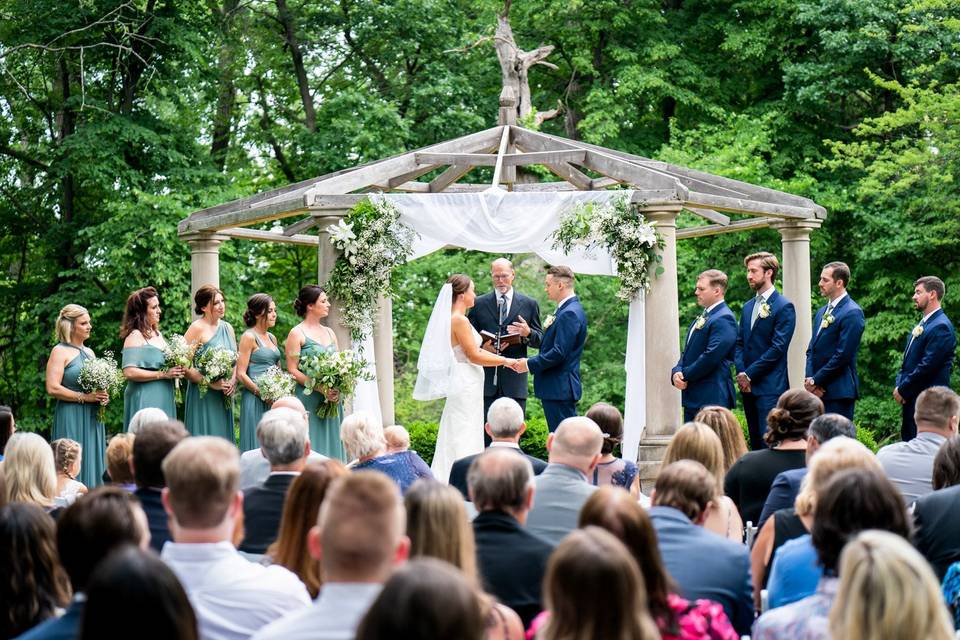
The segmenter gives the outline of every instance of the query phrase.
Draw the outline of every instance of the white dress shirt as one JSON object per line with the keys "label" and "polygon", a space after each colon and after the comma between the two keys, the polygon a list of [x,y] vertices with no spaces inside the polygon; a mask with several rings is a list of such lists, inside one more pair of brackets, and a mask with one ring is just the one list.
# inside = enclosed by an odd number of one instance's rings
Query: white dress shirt
{"label": "white dress shirt", "polygon": [[230,543],[225,541],[217,543],[165,543],[160,556],[177,576],[187,593],[196,614],[201,640],[245,640],[267,624],[291,612],[310,605],[310,597],[305,587],[297,576],[282,566],[276,565],[266,567],[246,560]]}
{"label": "white dress shirt", "polygon": [[253,640],[353,640],[360,621],[382,589],[382,585],[377,583],[334,583],[323,584],[317,599],[312,606],[292,613],[262,629],[254,636]]}

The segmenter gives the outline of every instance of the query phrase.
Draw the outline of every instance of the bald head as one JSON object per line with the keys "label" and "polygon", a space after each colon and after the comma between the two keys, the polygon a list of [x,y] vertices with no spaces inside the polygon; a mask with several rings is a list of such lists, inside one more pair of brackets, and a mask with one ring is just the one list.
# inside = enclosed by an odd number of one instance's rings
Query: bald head
{"label": "bald head", "polygon": [[600,457],[603,443],[603,434],[598,425],[591,419],[580,416],[564,419],[555,432],[549,436],[547,446],[549,453],[549,463],[554,464],[563,464],[577,468],[586,474],[590,473],[596,465]]}
{"label": "bald head", "polygon": [[303,415],[306,411],[305,407],[301,400],[294,396],[283,396],[274,401],[270,409],[275,409],[286,408],[291,409]]}

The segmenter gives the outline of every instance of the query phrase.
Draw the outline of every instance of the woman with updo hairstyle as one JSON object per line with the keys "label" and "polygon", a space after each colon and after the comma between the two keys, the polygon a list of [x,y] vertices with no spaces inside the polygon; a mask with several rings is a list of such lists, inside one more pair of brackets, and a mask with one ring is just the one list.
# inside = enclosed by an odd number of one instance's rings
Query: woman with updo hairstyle
{"label": "woman with updo hairstyle", "polygon": [[623,436],[623,416],[615,406],[602,402],[598,402],[591,406],[585,415],[596,423],[604,434],[600,460],[594,470],[591,480],[594,486],[614,485],[629,490],[634,497],[639,497],[640,490],[638,468],[636,464],[630,461],[615,457],[613,453],[616,447],[622,444]]}
{"label": "woman with updo hairstyle", "polygon": [[179,366],[166,369],[164,351],[168,345],[159,329],[161,310],[159,295],[156,289],[148,286],[132,292],[127,299],[119,336],[123,340],[122,361],[123,374],[127,381],[124,393],[124,430],[128,430],[133,416],[143,408],[154,408],[161,410],[169,417],[176,418],[175,381],[183,377],[186,370]]}
{"label": "woman with updo hairstyle", "polygon": [[[199,384],[203,376],[195,367],[188,368],[185,373],[188,380],[185,404],[185,424],[192,435],[209,435],[221,437],[235,444],[234,427],[233,397],[236,389],[236,365],[226,378],[211,382],[205,394],[201,395]],[[225,314],[225,299],[221,290],[212,285],[204,285],[198,289],[194,297],[195,305],[194,311],[202,316],[192,323],[184,336],[187,342],[198,345],[195,352],[194,363],[209,349],[216,347],[236,352],[237,344],[233,327],[223,319]]]}
{"label": "woman with updo hairstyle", "polygon": [[264,401],[260,399],[257,379],[269,368],[279,364],[281,356],[276,337],[268,330],[276,324],[277,316],[276,306],[270,295],[258,293],[249,297],[243,317],[244,323],[248,328],[240,337],[237,370],[237,377],[241,385],[240,442],[240,452],[256,449],[259,445],[256,438],[256,427],[265,411],[269,408]]}
{"label": "woman with updo hairstyle", "polygon": [[324,399],[330,402],[340,401],[339,389],[316,390],[309,395],[305,394],[306,375],[301,372],[299,366],[300,358],[321,353],[333,353],[339,350],[334,330],[320,323],[330,312],[330,302],[324,289],[318,285],[305,285],[294,302],[294,309],[303,320],[291,329],[285,341],[285,353],[287,370],[297,381],[295,394],[303,403],[309,415],[309,434],[312,449],[328,457],[346,462],[346,456],[340,437],[340,426],[343,416],[342,403],[338,406],[337,414],[327,418],[322,418],[317,414]]}
{"label": "woman with updo hairstyle", "polygon": [[825,412],[821,399],[804,389],[791,389],[781,395],[776,406],[767,416],[767,430],[763,437],[769,448],[750,452],[739,459],[727,473],[724,484],[724,491],[737,506],[744,522],[758,523],[773,481],[780,472],[801,468],[806,464],[806,436],[810,423]]}
{"label": "woman with updo hairstyle", "polygon": [[60,312],[57,319],[55,332],[57,343],[50,353],[46,367],[46,393],[56,400],[53,419],[52,439],[67,438],[78,441],[87,453],[87,462],[81,472],[80,481],[85,485],[92,488],[101,484],[104,470],[105,430],[98,417],[99,407],[109,402],[109,396],[105,391],[84,392],[77,381],[84,361],[95,357],[94,352],[84,345],[92,330],[90,316],[86,309],[78,305],[68,304]]}
{"label": "woman with updo hairstyle", "polygon": [[88,488],[76,480],[82,467],[82,446],[74,440],[63,438],[52,441],[50,445],[54,455],[54,461],[57,477],[57,495],[53,502],[59,507],[66,507],[72,504],[81,496],[88,492]]}

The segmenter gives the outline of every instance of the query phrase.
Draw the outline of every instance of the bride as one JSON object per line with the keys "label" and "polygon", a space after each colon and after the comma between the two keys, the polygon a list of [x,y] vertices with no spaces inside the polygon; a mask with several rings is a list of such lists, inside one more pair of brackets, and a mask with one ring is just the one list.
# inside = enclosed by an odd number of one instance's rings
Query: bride
{"label": "bride", "polygon": [[476,296],[473,281],[466,275],[457,274],[450,276],[440,291],[425,333],[418,360],[418,375],[413,395],[418,400],[446,399],[440,423],[434,456],[431,468],[436,480],[447,482],[453,462],[463,457],[480,453],[484,448],[483,434],[484,430],[483,401],[484,367],[512,366],[517,360],[490,353],[480,348],[481,337],[472,326],[466,316],[467,310],[474,306]]}

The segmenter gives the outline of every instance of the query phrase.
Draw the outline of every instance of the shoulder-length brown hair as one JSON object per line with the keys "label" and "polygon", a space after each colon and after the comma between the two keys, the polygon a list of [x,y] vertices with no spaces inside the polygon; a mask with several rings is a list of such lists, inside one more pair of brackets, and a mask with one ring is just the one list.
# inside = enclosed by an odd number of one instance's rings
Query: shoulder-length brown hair
{"label": "shoulder-length brown hair", "polygon": [[149,300],[153,298],[160,298],[157,291],[152,285],[132,292],[127,299],[120,330],[120,338],[124,339],[135,330],[141,331],[145,339],[149,339],[158,330],[157,326],[148,323],[146,316]]}

